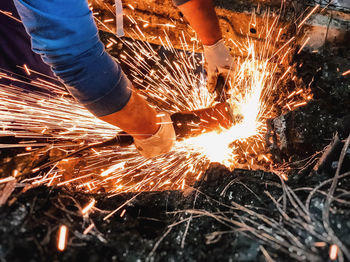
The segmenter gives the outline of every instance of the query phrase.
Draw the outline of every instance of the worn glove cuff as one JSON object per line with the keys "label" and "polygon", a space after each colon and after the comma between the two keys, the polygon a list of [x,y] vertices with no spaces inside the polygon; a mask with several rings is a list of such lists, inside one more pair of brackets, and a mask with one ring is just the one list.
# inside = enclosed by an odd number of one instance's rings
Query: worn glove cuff
{"label": "worn glove cuff", "polygon": [[227,47],[226,46],[223,39],[221,39],[213,45],[207,46],[209,45],[204,45],[204,52],[205,58],[206,60],[209,65],[214,65],[217,67],[225,67],[229,66],[232,61],[232,58]]}
{"label": "worn glove cuff", "polygon": [[134,142],[135,145],[140,154],[145,157],[150,158],[166,153],[170,151],[175,141],[176,137],[175,131],[169,114],[161,111],[162,116],[161,117],[161,123],[157,133],[150,137],[145,139],[135,139]]}
{"label": "worn glove cuff", "polygon": [[222,46],[225,46],[224,41],[225,40],[222,39],[218,40],[215,44],[211,45],[203,45],[204,47],[204,49],[211,50],[219,48],[222,48]]}
{"label": "worn glove cuff", "polygon": [[206,63],[205,67],[207,72],[207,85],[208,91],[212,93],[216,90],[218,77],[221,76],[227,78],[233,71],[234,64],[233,63],[233,59],[230,54],[228,48],[225,46],[223,38],[213,45],[208,46],[204,45],[204,52]]}

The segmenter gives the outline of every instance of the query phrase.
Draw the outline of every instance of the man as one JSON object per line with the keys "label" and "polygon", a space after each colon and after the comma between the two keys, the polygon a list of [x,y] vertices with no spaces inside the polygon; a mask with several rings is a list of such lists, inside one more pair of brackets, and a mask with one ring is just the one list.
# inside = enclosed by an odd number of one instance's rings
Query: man
{"label": "man", "polygon": [[[104,47],[98,37],[96,26],[86,0],[14,0],[16,6],[23,23],[32,40],[32,47],[52,69],[55,74],[62,80],[71,94],[91,112],[99,118],[122,129],[134,137],[136,147],[144,157],[153,157],[170,151],[176,138],[169,114],[165,113],[159,114],[132,88],[132,84],[124,74],[118,64],[104,51]],[[207,65],[208,81],[208,87],[210,91],[214,91],[218,74],[227,75],[232,62],[232,58],[224,44],[212,0],[176,0],[175,3],[196,31],[204,46],[204,52]]]}

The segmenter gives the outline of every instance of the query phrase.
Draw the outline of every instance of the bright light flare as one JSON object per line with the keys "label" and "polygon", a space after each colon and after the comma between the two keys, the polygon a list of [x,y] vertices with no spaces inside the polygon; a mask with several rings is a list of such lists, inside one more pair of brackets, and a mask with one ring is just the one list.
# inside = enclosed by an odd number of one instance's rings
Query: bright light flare
{"label": "bright light flare", "polygon": [[187,139],[186,143],[190,144],[196,147],[212,162],[218,162],[229,167],[234,167],[234,161],[237,156],[234,152],[235,147],[231,145],[235,141],[242,141],[255,136],[263,132],[265,124],[261,118],[261,116],[264,106],[263,90],[269,87],[268,84],[270,73],[266,60],[262,61],[255,56],[255,48],[251,43],[247,48],[249,58],[240,65],[237,78],[239,81],[238,85],[241,90],[232,90],[231,95],[231,99],[228,101],[231,105],[235,114],[239,114],[243,116],[243,120],[229,129],[224,129],[220,132],[213,132],[202,135],[198,137]]}

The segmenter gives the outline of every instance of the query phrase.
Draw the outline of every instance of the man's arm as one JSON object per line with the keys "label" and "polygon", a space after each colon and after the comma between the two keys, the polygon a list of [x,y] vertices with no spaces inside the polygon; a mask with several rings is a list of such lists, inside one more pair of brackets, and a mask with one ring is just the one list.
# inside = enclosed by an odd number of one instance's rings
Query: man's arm
{"label": "man's arm", "polygon": [[[175,134],[172,125],[159,125],[161,119],[156,115],[156,111],[148,105],[142,97],[133,92],[131,83],[124,74],[118,64],[105,52],[104,47],[98,36],[98,31],[93,19],[92,13],[89,9],[86,0],[14,0],[17,9],[24,25],[32,40],[32,50],[41,55],[44,61],[49,64],[54,72],[64,83],[71,94],[91,112],[102,120],[117,126],[133,136],[138,140],[144,140],[148,143],[142,143],[142,149],[146,156],[151,156],[169,151],[173,142],[167,144],[167,148],[163,147],[165,141],[159,141],[159,132],[163,132],[163,139],[174,139]],[[156,139],[152,138],[156,135]]]}
{"label": "man's arm", "polygon": [[212,45],[219,41],[222,37],[221,31],[212,0],[198,0],[182,1],[176,0],[175,4],[179,3],[181,4],[176,6],[178,7],[190,24],[195,30],[204,45]]}
{"label": "man's arm", "polygon": [[215,92],[217,81],[219,76],[226,78],[232,77],[234,69],[234,62],[229,52],[222,39],[222,35],[218,20],[214,9],[213,0],[173,0],[174,4],[178,7],[193,28],[194,28],[198,35],[204,46],[204,54],[206,62],[207,80],[207,87],[210,92]]}

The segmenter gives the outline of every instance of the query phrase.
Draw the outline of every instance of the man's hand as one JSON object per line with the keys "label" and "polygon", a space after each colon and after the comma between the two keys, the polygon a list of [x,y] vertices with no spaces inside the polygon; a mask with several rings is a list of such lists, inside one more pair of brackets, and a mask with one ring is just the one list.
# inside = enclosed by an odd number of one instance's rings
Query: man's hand
{"label": "man's hand", "polygon": [[225,79],[233,75],[235,67],[234,61],[230,54],[228,49],[225,45],[223,39],[222,39],[213,45],[204,45],[204,54],[206,63],[207,77],[207,87],[210,93],[215,92],[217,81],[219,76],[221,76]]}
{"label": "man's hand", "polygon": [[186,2],[177,6],[195,30],[204,46],[204,52],[207,65],[208,80],[207,85],[209,91],[214,92],[219,74],[226,78],[230,72],[234,69],[233,60],[227,48],[224,44],[221,31],[214,7],[213,0],[190,0],[186,1],[175,1],[178,2]]}
{"label": "man's hand", "polygon": [[157,132],[152,136],[145,139],[134,139],[134,143],[139,153],[145,157],[150,158],[166,153],[170,151],[175,141],[176,137],[174,128],[169,113],[160,113],[160,122],[159,124],[160,126]]}
{"label": "man's hand", "polygon": [[146,100],[133,89],[130,99],[124,108],[117,112],[106,116],[100,117],[102,120],[119,127],[129,134],[133,136],[135,145],[142,156],[149,158],[166,153],[170,151],[175,141],[175,131],[171,120],[169,114],[165,113],[158,113],[151,107],[150,107]]}

